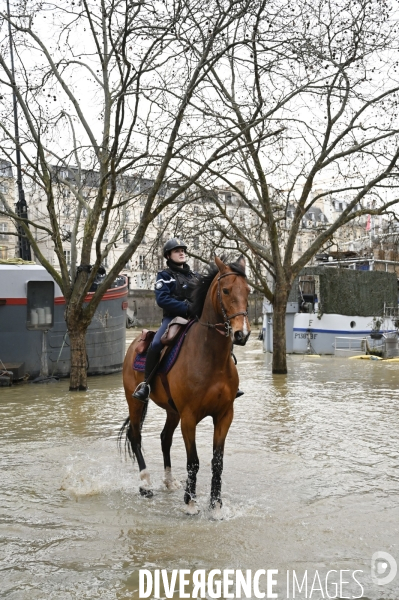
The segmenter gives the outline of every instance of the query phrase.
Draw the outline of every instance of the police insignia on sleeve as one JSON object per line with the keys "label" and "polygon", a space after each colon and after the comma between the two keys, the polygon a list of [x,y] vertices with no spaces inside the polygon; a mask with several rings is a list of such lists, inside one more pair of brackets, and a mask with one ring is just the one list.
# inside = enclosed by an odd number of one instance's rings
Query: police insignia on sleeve
{"label": "police insignia on sleeve", "polygon": [[161,289],[163,285],[163,282],[161,281],[157,282],[155,285],[155,289]]}

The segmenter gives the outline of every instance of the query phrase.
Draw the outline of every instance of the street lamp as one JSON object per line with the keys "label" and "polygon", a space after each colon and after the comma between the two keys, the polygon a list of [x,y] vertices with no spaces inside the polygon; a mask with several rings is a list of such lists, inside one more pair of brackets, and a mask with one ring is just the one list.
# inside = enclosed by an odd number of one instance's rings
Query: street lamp
{"label": "street lamp", "polygon": [[[7,0],[7,7],[9,35],[10,56],[11,62],[12,84],[13,102],[14,124],[16,152],[17,179],[18,197],[18,201],[16,204],[16,214],[22,219],[28,219],[27,209],[27,205],[22,184],[22,174],[18,122],[17,103],[15,73],[14,64],[11,19],[9,0]],[[19,224],[17,224],[19,252],[19,257],[24,260],[31,261],[31,250],[29,242],[24,233],[23,227]]]}

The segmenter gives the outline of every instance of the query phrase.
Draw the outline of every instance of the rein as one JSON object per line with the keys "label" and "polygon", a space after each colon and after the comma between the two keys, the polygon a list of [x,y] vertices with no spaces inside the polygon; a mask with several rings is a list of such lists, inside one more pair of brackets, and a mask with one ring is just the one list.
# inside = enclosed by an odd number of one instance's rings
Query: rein
{"label": "rein", "polygon": [[238,274],[234,272],[229,272],[223,274],[219,276],[217,280],[218,284],[217,296],[219,301],[224,321],[223,323],[219,323],[213,324],[208,322],[204,323],[199,320],[198,319],[198,323],[203,326],[214,329],[222,335],[226,337],[230,337],[231,327],[230,320],[237,316],[248,316],[248,312],[244,311],[238,312],[228,316],[223,303],[220,288],[220,280],[224,277],[228,276],[233,275],[237,276]]}

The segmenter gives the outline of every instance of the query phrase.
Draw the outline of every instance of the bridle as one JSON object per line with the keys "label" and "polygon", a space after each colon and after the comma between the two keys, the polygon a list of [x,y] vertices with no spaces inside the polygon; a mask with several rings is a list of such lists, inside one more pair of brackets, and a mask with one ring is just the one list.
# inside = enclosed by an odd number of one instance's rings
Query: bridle
{"label": "bridle", "polygon": [[241,276],[237,273],[233,272],[230,272],[219,275],[217,281],[218,287],[217,291],[217,295],[219,302],[224,321],[224,323],[219,323],[213,324],[208,322],[204,323],[199,320],[198,319],[198,323],[203,326],[214,329],[222,335],[226,337],[230,337],[232,328],[230,322],[234,317],[242,315],[242,316],[247,317],[248,315],[248,311],[243,311],[235,313],[228,316],[222,300],[220,285],[220,280],[225,277],[232,275]]}

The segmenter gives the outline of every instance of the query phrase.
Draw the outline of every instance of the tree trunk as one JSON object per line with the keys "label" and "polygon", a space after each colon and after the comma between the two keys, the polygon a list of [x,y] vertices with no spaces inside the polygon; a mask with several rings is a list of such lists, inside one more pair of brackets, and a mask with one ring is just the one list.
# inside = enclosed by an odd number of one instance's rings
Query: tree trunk
{"label": "tree trunk", "polygon": [[68,328],[70,343],[71,369],[70,372],[70,391],[85,391],[87,388],[87,366],[86,343],[86,328],[82,329],[82,327],[80,326],[68,324]]}
{"label": "tree trunk", "polygon": [[287,286],[277,283],[274,295],[273,310],[273,351],[272,374],[287,374],[286,347],[286,330],[285,323],[288,294]]}

